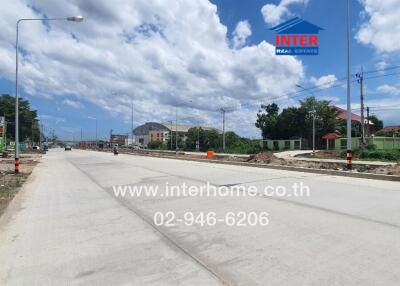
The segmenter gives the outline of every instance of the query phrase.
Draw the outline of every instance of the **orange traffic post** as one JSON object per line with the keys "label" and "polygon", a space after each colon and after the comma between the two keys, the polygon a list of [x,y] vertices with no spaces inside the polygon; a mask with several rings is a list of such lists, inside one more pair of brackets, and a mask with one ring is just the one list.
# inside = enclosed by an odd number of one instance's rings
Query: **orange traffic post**
{"label": "orange traffic post", "polygon": [[20,163],[19,158],[15,158],[15,173],[19,173],[19,169]]}

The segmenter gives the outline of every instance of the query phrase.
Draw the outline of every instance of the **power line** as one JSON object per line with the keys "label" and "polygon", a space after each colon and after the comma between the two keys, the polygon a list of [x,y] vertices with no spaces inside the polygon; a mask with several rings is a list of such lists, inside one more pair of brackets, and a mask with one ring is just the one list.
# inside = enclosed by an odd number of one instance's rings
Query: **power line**
{"label": "power line", "polygon": [[[339,83],[331,85],[332,86],[326,87],[326,86],[332,83],[338,82],[342,82],[345,78],[341,78],[333,81],[327,82],[323,84],[307,88],[303,88],[302,90],[294,92],[289,93],[281,96],[277,96],[269,99],[271,101],[273,101],[286,98],[290,99],[299,97],[304,96],[308,94],[307,92],[311,93],[311,92],[315,93],[325,91],[323,90],[339,87],[343,85],[343,83]],[[400,74],[400,72],[396,72],[396,73],[385,74],[381,75],[366,77],[363,79],[372,79],[398,75]],[[378,72],[391,69],[400,68],[400,66],[395,66],[389,68],[377,70],[368,71],[369,75],[371,73]],[[352,83],[356,83],[358,79],[355,79],[350,82]],[[264,103],[259,102],[262,104]],[[365,71],[364,74],[366,73]]]}

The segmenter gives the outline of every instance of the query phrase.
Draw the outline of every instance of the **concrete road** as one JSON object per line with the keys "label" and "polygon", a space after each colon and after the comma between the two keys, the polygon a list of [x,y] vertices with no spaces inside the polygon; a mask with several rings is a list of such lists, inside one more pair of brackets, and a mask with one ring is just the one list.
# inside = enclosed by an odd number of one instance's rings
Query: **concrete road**
{"label": "concrete road", "polygon": [[[44,158],[0,221],[0,285],[400,285],[400,183],[321,175],[167,159],[81,151],[52,150]],[[244,189],[232,196],[180,196],[166,192],[168,187],[185,185],[200,188],[208,183],[223,190],[234,187],[252,188],[257,191],[245,196]],[[119,186],[144,187],[159,187],[157,194],[116,196],[114,188]],[[261,225],[260,220],[253,226],[249,225],[250,212],[258,214],[268,212],[268,225]],[[239,211],[246,215],[244,226],[230,226],[231,221],[223,220],[229,212],[235,214],[235,224],[239,224]],[[205,224],[198,215],[214,213],[221,222],[213,224],[208,220]],[[295,194],[291,190],[294,183],[309,187],[309,192]],[[165,215],[169,223],[152,220],[157,212]],[[270,190],[277,187],[288,189],[287,193],[272,194]],[[197,222],[192,224],[187,214],[196,214]],[[175,216],[170,222],[168,212]]]}

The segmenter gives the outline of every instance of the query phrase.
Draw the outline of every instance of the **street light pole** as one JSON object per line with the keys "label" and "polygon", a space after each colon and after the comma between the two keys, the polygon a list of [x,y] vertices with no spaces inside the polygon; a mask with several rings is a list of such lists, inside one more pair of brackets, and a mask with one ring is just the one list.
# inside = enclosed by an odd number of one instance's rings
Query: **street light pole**
{"label": "street light pole", "polygon": [[133,99],[131,102],[131,141],[132,139],[131,144],[133,146],[134,137],[133,128],[134,126],[133,117],[134,119],[133,114]]}
{"label": "street light pole", "polygon": [[[314,107],[314,111],[313,109],[312,114],[313,124],[312,122],[313,128],[312,126],[313,130],[313,139],[312,137],[313,143],[313,156],[315,153],[315,140],[316,142],[315,137],[316,137],[315,124],[316,114],[315,105]],[[307,89],[306,89],[302,86],[298,84],[296,84],[296,88],[297,87],[307,92]],[[316,96],[310,91],[310,94],[314,97]]]}
{"label": "street light pole", "polygon": [[316,118],[315,109],[313,112],[313,153],[315,156],[315,116]]}
{"label": "street light pole", "polygon": [[96,129],[95,133],[96,139],[96,148],[98,148],[98,120],[96,116],[96,122],[95,123]]}
{"label": "street light pole", "polygon": [[175,132],[176,130],[175,138],[176,136],[175,141],[175,150],[177,155],[178,149],[178,106],[176,106],[176,117]]}
{"label": "street light pole", "polygon": [[221,110],[223,118],[223,150],[225,153],[225,144],[226,146],[225,139],[225,117],[226,109],[224,108],[219,109]]}
{"label": "street light pole", "polygon": [[351,104],[350,83],[350,18],[350,14],[349,16],[350,10],[350,5],[349,0],[346,0],[346,44],[347,66],[347,169],[350,170],[352,169],[352,149],[351,126]]}
{"label": "street light pole", "polygon": [[19,24],[23,21],[63,21],[63,20],[75,22],[82,22],[84,18],[81,16],[72,16],[74,17],[60,18],[37,18],[35,19],[31,18],[27,18],[19,19],[16,23],[16,42],[15,46],[16,58],[16,65],[15,72],[16,70],[15,79],[15,135],[15,173],[19,173],[19,164],[20,166],[19,157],[19,105],[18,82],[18,68],[19,64],[18,60],[19,40]]}
{"label": "street light pole", "polygon": [[200,126],[199,124],[197,131],[198,131],[197,134],[197,141],[196,148],[198,152],[200,149]]}

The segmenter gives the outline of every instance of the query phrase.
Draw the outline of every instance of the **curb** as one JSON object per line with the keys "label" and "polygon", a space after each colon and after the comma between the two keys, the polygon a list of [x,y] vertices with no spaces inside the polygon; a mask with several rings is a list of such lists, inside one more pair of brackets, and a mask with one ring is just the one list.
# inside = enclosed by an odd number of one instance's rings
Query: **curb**
{"label": "curb", "polygon": [[400,182],[400,176],[379,174],[367,173],[363,173],[333,170],[318,169],[297,167],[281,165],[272,165],[252,163],[245,162],[223,161],[212,160],[208,159],[194,158],[187,158],[168,156],[159,155],[151,154],[144,154],[129,152],[121,152],[121,154],[140,156],[153,157],[171,159],[189,161],[195,161],[200,162],[220,164],[241,166],[261,168],[270,169],[282,170],[307,173],[324,174],[324,175],[339,176],[358,178],[377,180],[391,181],[395,181]]}

